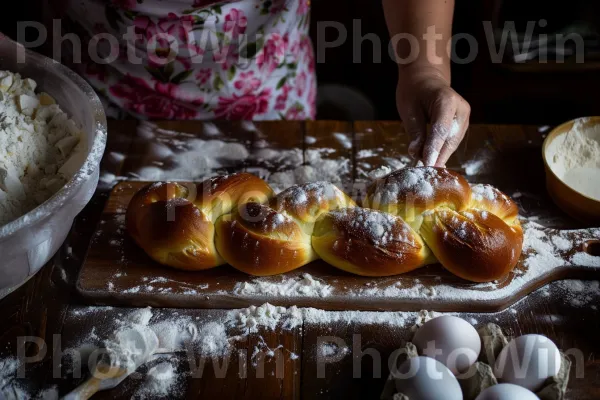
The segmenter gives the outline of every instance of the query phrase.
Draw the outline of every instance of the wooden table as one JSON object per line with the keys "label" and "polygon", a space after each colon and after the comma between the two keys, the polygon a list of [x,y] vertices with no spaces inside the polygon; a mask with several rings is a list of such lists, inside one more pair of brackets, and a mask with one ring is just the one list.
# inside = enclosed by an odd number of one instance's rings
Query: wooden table
{"label": "wooden table", "polygon": [[[266,363],[263,379],[249,362],[245,367],[246,378],[239,378],[240,365],[232,365],[224,378],[217,378],[209,366],[200,379],[187,378],[181,385],[182,398],[364,398],[378,398],[388,373],[386,358],[410,336],[410,329],[393,329],[380,325],[336,324],[328,326],[306,324],[290,331],[260,332],[266,343],[272,349],[280,344],[300,357],[285,359],[283,376],[274,376],[275,363]],[[60,334],[62,348],[73,346],[84,333],[89,333],[93,325],[101,325],[110,330],[110,322],[127,309],[90,309],[76,294],[74,286],[85,252],[108,193],[106,189],[99,189],[90,203],[76,220],[71,233],[57,256],[26,284],[0,302],[0,357],[17,356],[18,337],[37,336],[49,343],[42,358],[26,365],[26,378],[18,381],[29,393],[56,384],[62,396],[82,380],[69,377],[53,377],[53,353],[58,347],[52,345],[53,335]],[[553,339],[561,349],[578,349],[581,355],[576,373],[571,371],[569,398],[594,399],[600,397],[600,366],[594,357],[600,352],[600,312],[594,304],[600,299],[592,290],[584,305],[557,295],[560,283],[553,283],[523,299],[512,308],[493,314],[459,314],[480,323],[497,322],[508,334],[541,333]],[[577,223],[556,209],[545,193],[540,148],[543,136],[536,126],[497,126],[479,125],[470,127],[468,136],[447,166],[456,169],[485,150],[494,160],[506,166],[506,173],[499,187],[509,194],[520,192],[526,194],[519,199],[523,216],[538,216],[543,223],[561,227],[578,227]],[[359,150],[382,148],[378,157],[406,153],[407,138],[401,125],[395,122],[347,122],[320,121],[307,123],[281,122],[247,124],[219,122],[218,127],[225,137],[243,141],[251,148],[259,141],[280,148],[320,146],[332,147],[352,161],[347,180],[359,179]],[[102,166],[103,170],[124,178],[148,161],[147,141],[136,135],[137,121],[112,121],[109,125],[109,140]],[[324,377],[319,377],[316,359],[317,339],[322,336],[335,336],[342,339],[351,347],[355,333],[361,333],[361,341],[355,349],[340,361],[326,366]],[[185,132],[201,137],[207,134],[207,126],[199,122],[165,122],[159,124],[162,128]],[[129,398],[140,384],[139,380],[101,394],[97,398]],[[181,312],[205,320],[217,318],[224,310],[186,310]],[[370,356],[358,357],[359,349],[375,348],[380,352],[383,363],[376,366]],[[351,147],[335,139],[334,132],[345,133],[351,140]],[[236,345],[251,350],[257,338],[251,335],[247,342]],[[39,353],[36,344],[25,345],[26,356]],[[472,181],[486,181],[485,172],[470,177]],[[361,367],[361,379],[353,378],[353,368]],[[369,160],[372,168],[377,166],[377,159]],[[175,310],[161,310],[155,312],[171,314]],[[316,144],[306,138],[317,138]],[[188,368],[182,360],[182,369]]]}

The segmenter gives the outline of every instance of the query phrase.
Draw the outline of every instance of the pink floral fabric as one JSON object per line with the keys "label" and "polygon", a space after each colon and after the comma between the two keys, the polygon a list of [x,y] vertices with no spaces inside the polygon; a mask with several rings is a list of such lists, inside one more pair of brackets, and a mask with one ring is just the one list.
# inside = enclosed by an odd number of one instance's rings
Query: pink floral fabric
{"label": "pink floral fabric", "polygon": [[[310,119],[315,117],[316,85],[313,48],[308,34],[309,16],[309,0],[70,0],[69,18],[85,35],[87,43],[97,43],[97,56],[85,55],[79,72],[110,102],[138,118],[155,119],[235,119],[252,120],[287,119]],[[117,41],[99,40],[98,34],[111,34]]]}

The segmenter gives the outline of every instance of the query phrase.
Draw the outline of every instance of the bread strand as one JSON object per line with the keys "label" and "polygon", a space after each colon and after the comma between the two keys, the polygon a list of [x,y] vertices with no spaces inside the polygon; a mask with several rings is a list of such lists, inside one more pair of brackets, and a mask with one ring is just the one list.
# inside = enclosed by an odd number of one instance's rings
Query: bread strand
{"label": "bread strand", "polygon": [[134,195],[127,210],[127,229],[138,245],[157,262],[179,269],[200,270],[215,267],[227,263],[237,269],[252,275],[261,276],[280,274],[299,268],[316,259],[322,259],[337,268],[362,276],[389,276],[403,273],[438,262],[455,275],[474,282],[485,282],[499,279],[513,269],[517,263],[522,249],[523,234],[518,218],[518,208],[510,198],[490,185],[471,185],[458,173],[443,168],[416,167],[399,170],[373,182],[360,206],[332,183],[318,182],[293,186],[276,195],[265,181],[249,173],[242,173],[212,178],[199,184],[157,183],[147,185]]}

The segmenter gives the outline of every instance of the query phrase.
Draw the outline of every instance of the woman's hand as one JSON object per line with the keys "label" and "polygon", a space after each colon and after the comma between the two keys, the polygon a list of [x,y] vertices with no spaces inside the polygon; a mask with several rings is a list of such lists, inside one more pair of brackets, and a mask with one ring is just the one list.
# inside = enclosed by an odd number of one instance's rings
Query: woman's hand
{"label": "woman's hand", "polygon": [[[395,54],[399,70],[399,80],[397,90],[397,104],[399,112],[412,139],[409,149],[410,154],[428,166],[444,166],[451,155],[457,148],[465,134],[469,123],[470,105],[450,87],[450,55],[448,51],[452,36],[452,24],[455,0],[382,0],[388,31],[395,44]],[[413,40],[399,40],[398,34]],[[431,124],[431,128],[427,129],[427,123]]]}
{"label": "woman's hand", "polygon": [[[409,154],[414,158],[421,161],[427,166],[444,167],[447,161],[460,144],[469,125],[470,107],[468,103],[450,87],[450,83],[438,69],[432,66],[425,66],[417,64],[413,64],[400,69],[399,80],[396,93],[398,111],[412,140],[409,146]],[[431,128],[426,127],[430,122]]]}

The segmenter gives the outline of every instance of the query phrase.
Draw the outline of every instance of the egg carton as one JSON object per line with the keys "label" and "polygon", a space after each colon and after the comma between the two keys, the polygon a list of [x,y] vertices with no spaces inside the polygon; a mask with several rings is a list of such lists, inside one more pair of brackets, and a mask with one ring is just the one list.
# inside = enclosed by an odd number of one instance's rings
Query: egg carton
{"label": "egg carton", "polygon": [[[501,351],[510,342],[497,324],[489,323],[476,330],[481,340],[482,347],[477,361],[466,371],[456,377],[461,388],[464,400],[475,400],[482,391],[499,383],[493,372],[492,364],[498,357]],[[547,379],[542,388],[535,393],[541,400],[564,400],[569,378],[569,373],[571,365],[571,361],[564,353],[560,352],[561,364],[558,374]],[[380,397],[381,400],[412,400],[407,396],[398,392],[394,376],[390,373]],[[397,368],[409,358],[420,356],[417,347],[412,341],[408,341],[393,363]],[[422,311],[411,331],[415,332],[426,322],[438,316],[437,313]]]}

